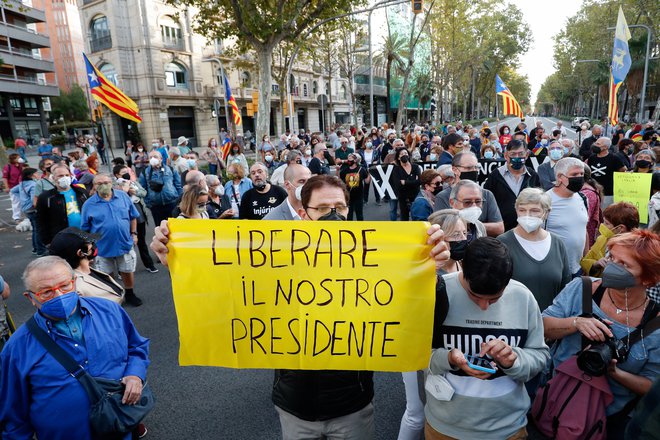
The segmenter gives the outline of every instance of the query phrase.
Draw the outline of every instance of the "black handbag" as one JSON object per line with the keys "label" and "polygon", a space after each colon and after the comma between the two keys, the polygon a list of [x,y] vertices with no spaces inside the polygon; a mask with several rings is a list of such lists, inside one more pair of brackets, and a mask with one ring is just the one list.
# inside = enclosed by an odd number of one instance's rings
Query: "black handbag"
{"label": "black handbag", "polygon": [[125,387],[120,381],[93,377],[48,336],[46,332],[40,328],[32,316],[26,323],[28,329],[37,340],[72,376],[78,380],[88,394],[91,404],[89,419],[92,431],[103,439],[120,438],[117,434],[124,434],[133,431],[144,418],[154,408],[155,400],[148,384],[144,384],[141,397],[135,405],[126,405],[122,403],[122,399]]}

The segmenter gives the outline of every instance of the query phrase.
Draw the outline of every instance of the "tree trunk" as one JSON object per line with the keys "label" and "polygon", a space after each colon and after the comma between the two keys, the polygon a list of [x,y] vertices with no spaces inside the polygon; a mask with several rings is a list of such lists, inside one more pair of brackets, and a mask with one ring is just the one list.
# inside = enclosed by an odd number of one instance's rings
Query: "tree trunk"
{"label": "tree trunk", "polygon": [[399,102],[396,124],[397,128],[402,126],[404,115],[407,111],[407,97],[410,79],[410,75],[412,70],[414,60],[415,38],[415,25],[417,14],[414,14],[412,20],[407,63],[404,69],[403,76],[404,81],[402,87]]}
{"label": "tree trunk", "polygon": [[259,94],[257,120],[255,131],[255,138],[257,142],[262,139],[266,135],[270,135],[270,113],[272,81],[272,53],[273,47],[268,46],[264,46],[257,50],[257,58],[259,66]]}
{"label": "tree trunk", "polygon": [[[387,121],[389,124],[393,120],[393,116],[391,108],[391,71],[392,57],[388,56],[387,60],[386,69],[386,85],[387,89],[386,93],[387,95],[386,97],[387,101],[386,105]],[[370,109],[370,115],[373,110],[374,109]],[[394,129],[400,129],[399,127]]]}

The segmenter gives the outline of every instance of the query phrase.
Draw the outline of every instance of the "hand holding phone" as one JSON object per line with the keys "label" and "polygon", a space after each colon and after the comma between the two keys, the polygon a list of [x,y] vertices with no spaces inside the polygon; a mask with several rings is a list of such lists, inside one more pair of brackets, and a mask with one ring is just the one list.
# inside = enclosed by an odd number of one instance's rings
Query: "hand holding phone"
{"label": "hand holding phone", "polygon": [[496,367],[492,365],[488,359],[480,357],[474,356],[465,356],[469,367],[476,370],[492,374],[496,373]]}
{"label": "hand holding phone", "polygon": [[[468,360],[464,354],[459,350],[454,348],[449,352],[448,357],[449,364],[454,368],[458,368],[464,372],[468,375],[479,379],[484,380],[490,377],[492,373],[484,371],[480,369],[472,368],[468,362]],[[489,365],[491,368],[493,367]]]}

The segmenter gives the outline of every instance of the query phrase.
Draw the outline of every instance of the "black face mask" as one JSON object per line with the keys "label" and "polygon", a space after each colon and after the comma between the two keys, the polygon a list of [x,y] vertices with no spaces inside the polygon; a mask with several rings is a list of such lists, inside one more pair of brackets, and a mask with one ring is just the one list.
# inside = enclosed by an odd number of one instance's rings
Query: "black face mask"
{"label": "black face mask", "polygon": [[409,157],[406,155],[402,156],[401,156],[399,160],[400,160],[401,163],[408,163],[409,161]]}
{"label": "black face mask", "polygon": [[468,240],[466,238],[465,240],[455,241],[448,242],[450,246],[450,258],[455,261],[460,261],[465,257],[466,249],[468,244]]}
{"label": "black face mask", "polygon": [[434,187],[432,191],[431,191],[433,195],[436,195],[443,190],[443,187],[441,186],[436,186],[438,187]]}
{"label": "black face mask", "polygon": [[336,208],[332,208],[330,212],[318,218],[317,220],[322,221],[346,221],[346,217],[338,213],[337,214]]}
{"label": "black face mask", "polygon": [[262,181],[260,181],[258,182],[253,184],[253,187],[259,191],[264,189],[266,186],[266,182]]}
{"label": "black face mask", "polygon": [[349,166],[353,166],[355,163],[356,162],[352,160],[348,160],[347,163]]}
{"label": "black face mask", "polygon": [[596,146],[597,145],[592,145],[591,148],[591,152],[594,154],[599,154],[601,151],[600,147]]}
{"label": "black face mask", "polygon": [[581,190],[584,184],[584,177],[580,176],[576,177],[568,177],[568,182],[567,189],[573,192],[577,192]]}
{"label": "black face mask", "polygon": [[478,171],[470,171],[468,172],[461,172],[460,179],[463,180],[469,180],[475,182],[477,182],[478,175]]}
{"label": "black face mask", "polygon": [[130,180],[130,175],[129,173],[125,173],[121,175],[122,178],[126,180]]}
{"label": "black face mask", "polygon": [[645,169],[650,168],[651,164],[651,162],[646,160],[639,160],[635,162],[637,163],[638,168],[642,168]]}

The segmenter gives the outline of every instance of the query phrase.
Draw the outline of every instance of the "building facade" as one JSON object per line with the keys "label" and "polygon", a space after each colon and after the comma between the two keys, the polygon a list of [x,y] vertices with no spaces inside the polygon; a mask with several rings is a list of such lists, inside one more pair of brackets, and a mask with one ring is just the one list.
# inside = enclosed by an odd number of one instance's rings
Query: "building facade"
{"label": "building facade", "polygon": [[56,83],[48,80],[47,74],[54,72],[54,64],[49,52],[50,42],[47,34],[38,31],[37,26],[47,20],[43,10],[37,9],[29,1],[5,0],[0,3],[0,57],[2,61],[0,68],[0,135],[4,141],[20,136],[24,137],[31,145],[37,144],[40,137],[48,134],[48,113],[50,109],[49,97],[60,95]]}
{"label": "building facade", "polygon": [[[126,0],[77,0],[87,53],[91,61],[110,80],[137,103],[143,122],[138,125],[104,111],[104,117],[111,145],[116,148],[135,135],[137,127],[143,143],[162,136],[169,144],[175,144],[178,136],[186,136],[195,145],[205,145],[210,137],[217,137],[219,129],[227,127],[224,112],[224,86],[219,72],[222,65],[243,118],[243,126],[237,128],[237,132],[254,132],[255,118],[248,116],[247,105],[258,88],[258,75],[250,58],[233,59],[222,56],[222,44],[209,44],[206,37],[192,32],[195,10],[186,7],[176,8],[158,0],[135,0],[128,9]],[[271,116],[271,134],[279,133],[279,128],[291,125],[295,129],[317,130],[322,126],[318,98],[329,85],[335,95],[334,114],[325,117],[328,124],[335,121],[335,115],[348,115],[347,81],[339,78],[329,78],[309,67],[296,66],[293,73],[294,117],[283,120],[277,93],[273,93]],[[279,86],[274,83],[272,91],[279,92]]]}

